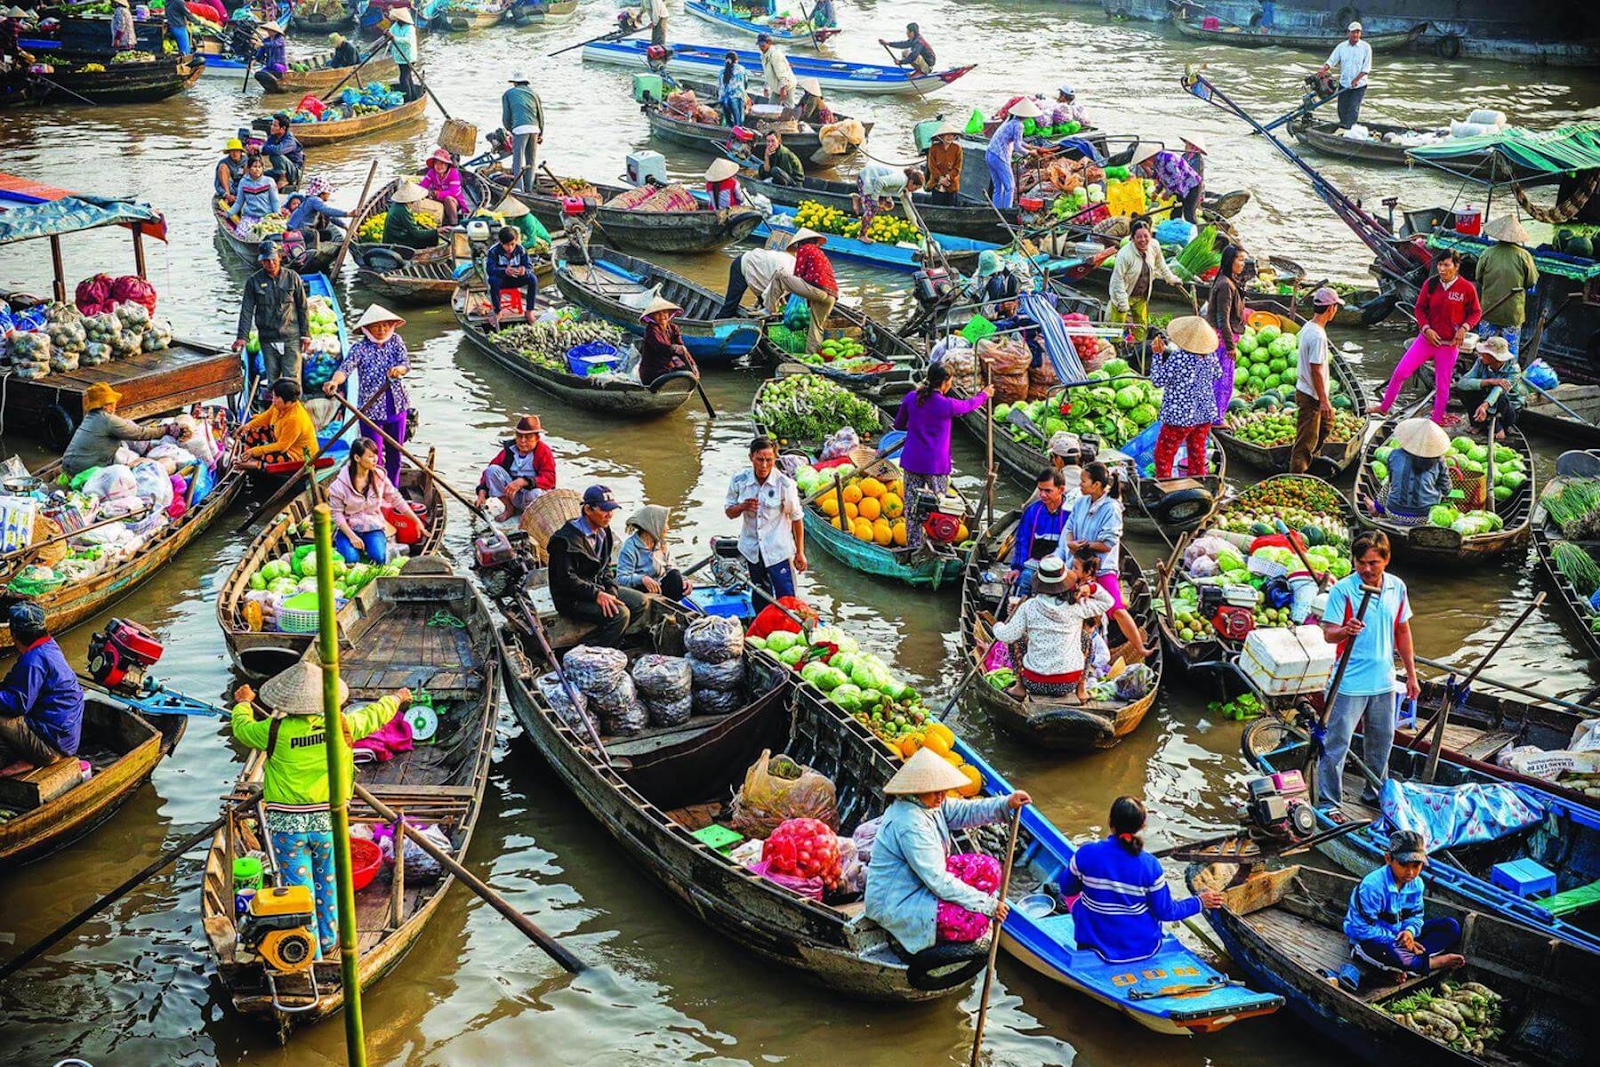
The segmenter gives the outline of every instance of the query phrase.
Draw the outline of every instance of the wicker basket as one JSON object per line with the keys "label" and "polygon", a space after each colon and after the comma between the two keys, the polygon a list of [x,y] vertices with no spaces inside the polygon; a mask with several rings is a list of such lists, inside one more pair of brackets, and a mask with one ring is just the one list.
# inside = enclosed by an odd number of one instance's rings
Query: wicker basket
{"label": "wicker basket", "polygon": [[528,534],[537,561],[546,562],[548,542],[555,531],[580,514],[582,497],[576,491],[565,489],[557,489],[542,494],[523,512],[520,521],[520,528]]}
{"label": "wicker basket", "polygon": [[[66,540],[60,540],[33,551],[28,561],[34,564],[53,567],[66,558],[70,550]],[[49,516],[39,515],[34,521],[32,545],[60,536],[64,531],[60,524]]]}
{"label": "wicker basket", "polygon": [[475,154],[476,144],[478,134],[476,126],[459,119],[447,118],[444,123],[438,139],[438,144],[453,155],[463,158],[469,157]]}

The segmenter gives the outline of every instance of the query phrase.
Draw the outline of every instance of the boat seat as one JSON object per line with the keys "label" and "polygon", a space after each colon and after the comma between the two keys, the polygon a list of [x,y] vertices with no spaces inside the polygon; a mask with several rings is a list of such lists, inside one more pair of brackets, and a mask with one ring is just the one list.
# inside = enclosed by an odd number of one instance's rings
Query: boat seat
{"label": "boat seat", "polygon": [[1466,759],[1481,761],[1491,761],[1501,750],[1517,741],[1517,734],[1511,731],[1499,730],[1497,731],[1485,731],[1458,749],[1459,755]]}
{"label": "boat seat", "polygon": [[21,812],[33,810],[64,794],[82,781],[78,756],[60,758],[42,766],[19,760],[0,770],[0,808]]}

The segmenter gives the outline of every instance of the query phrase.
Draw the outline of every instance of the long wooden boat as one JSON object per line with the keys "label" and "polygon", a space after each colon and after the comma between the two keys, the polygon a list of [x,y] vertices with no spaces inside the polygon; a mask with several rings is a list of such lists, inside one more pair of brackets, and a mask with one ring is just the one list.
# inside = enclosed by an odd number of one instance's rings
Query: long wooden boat
{"label": "long wooden boat", "polygon": [[427,106],[428,96],[423,96],[382,111],[332,121],[296,123],[293,130],[297,140],[304,146],[311,147],[367,136],[419,120],[423,117]]}
{"label": "long wooden boat", "polygon": [[[252,576],[265,564],[305,540],[297,533],[311,516],[315,501],[309,492],[297,497],[258,533],[226,579],[217,599],[217,616],[232,663],[243,674],[256,678],[273,675],[288,667],[316,642],[317,633],[252,630],[244,619],[243,611]],[[424,532],[422,540],[409,547],[409,559],[430,556],[439,552],[448,516],[443,494],[431,474],[408,464],[401,468],[399,491],[419,507]]]}
{"label": "long wooden boat", "polygon": [[685,0],[684,9],[687,13],[730,32],[751,37],[767,34],[775,43],[788,46],[813,47],[842,32],[836,27],[817,28],[814,32],[788,30],[753,21],[742,17],[727,3],[709,3],[704,0]]}
{"label": "long wooden boat", "polygon": [[[964,200],[949,193],[912,193],[914,207],[926,225],[936,233],[989,242],[1007,243],[1014,239],[1005,222],[1017,225],[1016,217],[1004,221],[990,204]],[[796,207],[803,201],[812,201],[853,214],[852,198],[856,183],[808,177],[800,186],[784,185],[743,175],[740,180],[744,188],[770,198],[774,204]],[[904,218],[904,210],[897,201],[891,214]]]}
{"label": "long wooden boat", "polygon": [[[762,223],[761,212],[749,207],[716,210],[666,211],[644,211],[606,206],[605,202],[627,190],[624,186],[579,182],[574,188],[593,186],[600,202],[591,209],[597,236],[613,246],[654,252],[681,253],[716,250],[744,239]],[[540,176],[533,192],[512,191],[553,234],[564,228],[563,191],[549,176]],[[511,175],[503,171],[481,173],[502,194],[507,193]]]}
{"label": "long wooden boat", "polygon": [[[231,506],[245,480],[243,471],[230,468],[218,472],[215,483],[204,500],[161,528],[136,555],[120,561],[83,580],[66,582],[52,590],[31,597],[45,609],[49,631],[57,635],[112,606],[154,575]],[[8,623],[0,623],[0,659],[15,652]],[[59,460],[34,472],[45,483],[53,482],[59,472]]]}
{"label": "long wooden boat", "polygon": [[687,372],[673,372],[646,386],[636,380],[615,375],[583,377],[572,374],[565,368],[553,368],[533,363],[498,343],[487,322],[487,295],[462,286],[452,298],[452,308],[458,323],[471,343],[500,366],[527,381],[539,390],[576,407],[599,412],[621,419],[643,419],[659,417],[677,410],[695,391],[695,376]]}
{"label": "long wooden boat", "polygon": [[[1183,18],[1173,18],[1173,24],[1180,34],[1192,39],[1247,48],[1281,47],[1326,53],[1346,38],[1343,32],[1287,31],[1265,30],[1258,27],[1221,26],[1207,29],[1201,22]],[[1413,25],[1409,30],[1385,33],[1365,34],[1362,39],[1377,53],[1398,51],[1409,47],[1429,28],[1426,21]]]}
{"label": "long wooden boat", "polygon": [[726,364],[749,354],[763,338],[761,317],[742,314],[725,318],[719,316],[723,295],[646,260],[592,245],[581,250],[569,244],[567,260],[555,271],[555,284],[565,298],[635,336],[643,336],[644,328],[639,314],[654,293],[681,306],[685,311],[674,320],[682,331],[685,345],[698,363]]}
{"label": "long wooden boat", "polygon": [[1551,602],[1553,611],[1569,635],[1592,661],[1600,663],[1600,631],[1596,631],[1594,620],[1600,616],[1590,605],[1590,595],[1579,591],[1555,563],[1555,546],[1564,541],[1576,545],[1594,559],[1600,556],[1600,544],[1569,540],[1551,517],[1544,504],[1544,496],[1560,491],[1567,479],[1557,476],[1547,483],[1535,508],[1531,523],[1535,552],[1541,573],[1556,595]]}
{"label": "long wooden boat", "polygon": [[987,939],[950,954],[941,967],[924,971],[915,985],[911,966],[890,934],[861,917],[861,900],[832,903],[804,897],[760,876],[693,835],[700,830],[727,822],[727,800],[763,751],[781,752],[833,781],[842,834],[884,810],[882,788],[899,764],[870,731],[829,700],[797,700],[789,671],[764,653],[746,650],[748,704],[726,716],[695,715],[681,727],[648,729],[629,738],[601,738],[605,753],[597,752],[586,728],[552,710],[534,682],[550,669],[531,638],[514,631],[502,646],[508,697],[526,736],[577,799],[645,872],[710,928],[763,959],[792,968],[819,985],[855,998],[903,1002],[931,1000],[964,989],[980,966]]}
{"label": "long wooden boat", "polygon": [[[1337,121],[1312,122],[1308,120],[1290,124],[1289,130],[1300,143],[1322,154],[1339,158],[1384,165],[1405,166],[1408,162],[1408,146],[1396,140],[1384,140],[1384,136],[1395,137],[1418,133],[1415,128],[1398,125],[1373,122],[1361,123],[1369,132],[1369,137],[1349,137],[1339,132],[1342,128]],[[1464,168],[1473,169],[1487,160],[1489,153],[1474,157],[1461,157],[1459,161]]]}
{"label": "long wooden boat", "polygon": [[[0,778],[0,805],[10,812],[0,820],[0,872],[67,846],[111,817],[151,775],[160,761],[172,752],[186,730],[187,715],[143,715],[118,696],[86,686],[78,753],[22,775]],[[91,776],[86,780],[81,778],[80,761],[89,763]]]}
{"label": "long wooden boat", "polygon": [[[1591,885],[1600,878],[1600,813],[1594,806],[1574,804],[1538,787],[1517,785],[1518,794],[1543,814],[1534,826],[1490,841],[1443,847],[1428,868],[1428,885],[1441,900],[1537,929],[1543,937],[1600,953],[1600,938],[1591,921],[1549,902],[1556,898],[1526,899],[1491,881],[1491,869],[1496,864],[1528,858],[1556,874],[1557,894]],[[1321,856],[1352,873],[1362,875],[1383,863],[1385,836],[1375,831],[1384,818],[1378,805],[1361,800],[1366,784],[1352,760],[1348,761],[1342,784],[1342,804],[1316,809],[1317,830],[1326,831],[1348,822],[1372,820],[1371,824],[1316,845]],[[1240,745],[1247,762],[1267,774],[1308,768],[1312,750],[1309,735],[1297,724],[1273,713],[1255,721],[1245,731]],[[1419,782],[1427,764],[1426,754],[1396,745],[1385,773],[1386,782]],[[1433,785],[1437,787],[1496,784],[1495,778],[1441,757]]]}
{"label": "long wooden boat", "polygon": [[[1146,636],[1147,658],[1135,660],[1114,623],[1107,636],[1120,643],[1109,649],[1113,664],[1121,658],[1130,666],[1143,661],[1156,675],[1144,697],[1131,701],[1091,701],[1080,704],[1075,698],[1028,695],[1022,700],[988,683],[979,673],[973,684],[974,699],[988,714],[992,722],[1029,745],[1054,751],[1086,752],[1111,747],[1138,727],[1156,699],[1162,676],[1162,646],[1155,629],[1149,586],[1133,553],[1125,548],[1120,555],[1120,582],[1129,611]],[[971,665],[982,665],[994,640],[992,630],[1009,592],[1005,579],[1021,511],[1016,509],[995,522],[968,554],[962,584],[961,629],[964,649]]]}
{"label": "long wooden boat", "polygon": [[370,58],[363,66],[328,66],[332,54],[331,50],[313,57],[307,61],[308,69],[291,69],[276,75],[264,71],[257,72],[256,79],[268,94],[295,94],[300,97],[307,93],[322,94],[344,83],[358,89],[369,83],[389,84],[398,74],[398,67],[387,53]]}
{"label": "long wooden boat", "polygon": [[289,29],[315,35],[321,35],[353,27],[356,21],[352,8],[347,3],[329,4],[334,9],[329,13],[307,11],[305,3],[297,4],[289,25]]}
{"label": "long wooden boat", "polygon": [[[1538,933],[1479,910],[1468,910],[1430,891],[1424,903],[1426,917],[1454,919],[1461,927],[1466,968],[1431,976],[1386,977],[1373,973],[1370,986],[1355,994],[1328,977],[1349,962],[1349,944],[1341,925],[1356,879],[1302,865],[1255,873],[1238,884],[1224,887],[1232,868],[1190,868],[1190,890],[1221,889],[1225,906],[1204,913],[1228,954],[1254,984],[1283,998],[1293,1013],[1314,1031],[1301,1041],[1332,1040],[1348,1051],[1356,1062],[1551,1067],[1583,1061],[1600,1039],[1600,997],[1596,993],[1600,964],[1595,952],[1551,941]],[[1479,982],[1501,997],[1500,1038],[1486,1041],[1481,1052],[1464,1051],[1409,1026],[1386,1006],[1424,989],[1444,997],[1443,983]]]}
{"label": "long wooden boat", "polygon": [[578,10],[578,0],[549,0],[545,2],[538,0],[520,0],[511,6],[506,15],[506,20],[515,26],[534,25],[554,25],[570,21]]}
{"label": "long wooden boat", "polygon": [[[435,262],[450,264],[457,254],[445,232],[441,229],[439,242],[431,248],[419,249],[360,239],[360,231],[369,220],[386,216],[393,195],[410,176],[397,176],[375,191],[346,222],[355,234],[349,251],[360,266],[376,271],[395,270],[401,266]],[[477,173],[461,169],[461,189],[467,207],[462,218],[488,203],[492,191]]]}
{"label": "long wooden boat", "polygon": [[[958,79],[974,68],[975,64],[951,68],[922,75],[902,67],[794,55],[787,57],[796,79],[816,78],[823,89],[866,94],[912,96],[934,92]],[[713,78],[722,67],[727,51],[736,51],[740,65],[757,77],[762,73],[761,53],[716,46],[673,43],[665,69],[669,73]],[[597,41],[585,45],[582,54],[585,61],[643,69],[649,68],[647,41],[629,39],[617,41]]]}
{"label": "long wooden boat", "polygon": [[[1289,470],[1293,449],[1293,443],[1266,446],[1248,441],[1231,432],[1225,425],[1213,427],[1212,433],[1232,456],[1259,469],[1282,473]],[[1329,365],[1334,400],[1340,395],[1349,398],[1354,413],[1366,413],[1368,402],[1364,387],[1341,353],[1333,352]],[[1346,440],[1329,439],[1314,459],[1322,461],[1341,474],[1357,461],[1361,453],[1362,437],[1358,434]],[[1293,394],[1292,384],[1285,391]]]}
{"label": "long wooden boat", "polygon": [[59,104],[81,104],[86,100],[95,105],[153,102],[169,98],[192,86],[201,76],[205,68],[204,62],[174,55],[158,57],[148,62],[114,63],[98,56],[90,61],[105,69],[86,71],[82,65],[62,65],[48,75],[36,75],[22,68],[0,73],[0,108],[38,103]]}
{"label": "long wooden boat", "polygon": [[[721,158],[727,156],[726,148],[734,139],[733,127],[719,123],[702,123],[675,113],[664,106],[648,101],[642,108],[653,136],[663,141],[700,151]],[[793,151],[807,169],[829,169],[856,156],[861,147],[850,143],[844,152],[835,153],[824,148],[817,124],[804,123],[799,130],[781,132],[784,146]],[[746,118],[758,135],[765,133],[770,124]],[[748,188],[765,191],[766,181],[755,187],[750,178],[741,178],[741,182]],[[874,123],[865,120],[862,124],[869,135]],[[836,118],[841,121],[849,117],[836,112]]]}
{"label": "long wooden boat", "polygon": [[[328,270],[342,245],[342,233],[331,226],[311,232],[316,239],[316,244],[300,246],[301,251],[297,254],[285,257],[285,265],[301,273],[319,273]],[[259,261],[260,240],[246,240],[237,234],[224,209],[214,199],[213,208],[217,236],[222,245],[240,262],[254,267]]]}
{"label": "long wooden boat", "polygon": [[[1488,563],[1526,546],[1531,539],[1532,517],[1536,499],[1536,474],[1533,454],[1525,437],[1515,428],[1507,428],[1502,444],[1515,450],[1524,460],[1526,477],[1507,500],[1494,502],[1494,509],[1503,521],[1503,529],[1466,537],[1454,530],[1423,523],[1409,526],[1380,511],[1380,506],[1387,493],[1387,483],[1379,481],[1372,467],[1376,450],[1389,442],[1399,421],[1391,418],[1377,427],[1364,444],[1352,494],[1357,523],[1361,528],[1381,530],[1388,536],[1395,555],[1411,563],[1422,562],[1437,565]],[[1463,433],[1481,443],[1490,444],[1479,431]]]}
{"label": "long wooden boat", "polygon": [[447,4],[441,5],[438,11],[428,23],[431,28],[444,31],[461,33],[478,31],[496,25],[504,19],[512,5],[512,0],[499,0],[491,6],[483,8],[473,7],[457,9]]}
{"label": "long wooden boat", "polygon": [[1586,448],[1600,445],[1600,386],[1569,384],[1560,384],[1548,393],[1581,417],[1575,418],[1546,396],[1533,392],[1528,396],[1519,420],[1519,428],[1556,437],[1565,448]]}
{"label": "long wooden boat", "polygon": [[[1166,1035],[1206,1035],[1240,1021],[1271,1014],[1284,1004],[1281,995],[1257,991],[1235,981],[1183,945],[1175,935],[1165,933],[1155,956],[1132,965],[1106,963],[1094,950],[1078,948],[1072,914],[1045,886],[1060,884],[1077,850],[1066,837],[1035,805],[1023,808],[1008,892],[1010,912],[1001,929],[1001,948],[1038,974],[1101,1003],[1151,1031]],[[1006,796],[1014,787],[964,740],[958,737],[953,750],[983,775],[982,796]]]}
{"label": "long wooden boat", "polygon": [[[452,856],[464,861],[480,813],[494,749],[500,682],[500,659],[494,621],[471,580],[453,574],[441,560],[410,563],[407,573],[375,580],[360,593],[346,631],[351,647],[340,652],[340,674],[354,702],[376,699],[408,686],[432,695],[439,728],[431,742],[382,762],[357,763],[356,780],[411,824],[430,823],[449,839]],[[264,828],[254,812],[231,819],[211,842],[202,879],[201,913],[206,936],[227,998],[236,1012],[275,1024],[281,1036],[295,1026],[313,1023],[339,1011],[345,1000],[337,951],[292,974],[272,974],[251,946],[240,941],[235,907],[234,860],[250,852],[268,852]],[[367,989],[393,969],[426,928],[456,879],[446,872],[433,881],[408,875],[402,863],[398,870],[388,863],[356,897],[362,989]],[[245,790],[261,780],[265,754],[255,750],[240,775],[237,788]],[[383,821],[358,798],[350,803],[351,823],[371,825]],[[441,611],[454,615],[464,626],[429,625]],[[314,647],[305,654],[312,663],[317,654]]]}
{"label": "long wooden boat", "polygon": [[[923,244],[873,242],[840,235],[829,235],[827,251],[833,261],[848,260],[891,271],[913,274],[923,270],[927,255]],[[968,273],[975,269],[983,251],[1001,248],[998,244],[934,232],[932,236],[942,250],[941,260],[957,271]],[[775,204],[767,218],[747,235],[751,240],[766,243],[774,233],[791,237],[800,228],[796,221],[797,208]],[[1051,269],[1065,265],[1064,261],[1042,258],[1042,268]]]}
{"label": "long wooden boat", "polygon": [[861,343],[865,349],[863,357],[877,360],[884,369],[862,372],[840,369],[825,361],[811,359],[812,352],[803,356],[783,350],[772,338],[773,324],[769,324],[762,340],[767,359],[774,366],[790,366],[798,364],[882,405],[895,408],[903,396],[913,388],[922,357],[916,347],[860,310],[841,304],[835,304],[822,331],[824,340],[848,337]]}

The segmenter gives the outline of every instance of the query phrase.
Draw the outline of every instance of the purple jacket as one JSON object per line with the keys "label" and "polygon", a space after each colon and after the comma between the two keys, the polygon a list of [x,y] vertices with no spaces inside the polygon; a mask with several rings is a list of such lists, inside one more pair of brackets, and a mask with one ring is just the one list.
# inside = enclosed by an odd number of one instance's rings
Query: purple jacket
{"label": "purple jacket", "polygon": [[926,402],[919,402],[918,392],[913,391],[905,396],[897,413],[895,428],[906,433],[904,447],[899,459],[899,466],[907,473],[932,476],[947,475],[951,472],[950,444],[951,424],[956,419],[983,406],[987,400],[987,393],[981,392],[970,399],[955,399],[937,392],[931,394]]}

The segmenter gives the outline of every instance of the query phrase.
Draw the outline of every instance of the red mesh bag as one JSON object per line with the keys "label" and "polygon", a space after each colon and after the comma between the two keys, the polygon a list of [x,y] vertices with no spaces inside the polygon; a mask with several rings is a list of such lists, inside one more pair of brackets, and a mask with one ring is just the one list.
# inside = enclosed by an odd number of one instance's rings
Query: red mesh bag
{"label": "red mesh bag", "polygon": [[101,273],[82,280],[76,288],[74,301],[80,312],[86,315],[98,314],[110,309],[105,306],[112,293],[113,281],[109,275]]}
{"label": "red mesh bag", "polygon": [[135,275],[128,275],[117,278],[111,285],[110,302],[116,304],[135,302],[142,304],[153,314],[157,304],[157,294],[154,286],[145,279]]}

